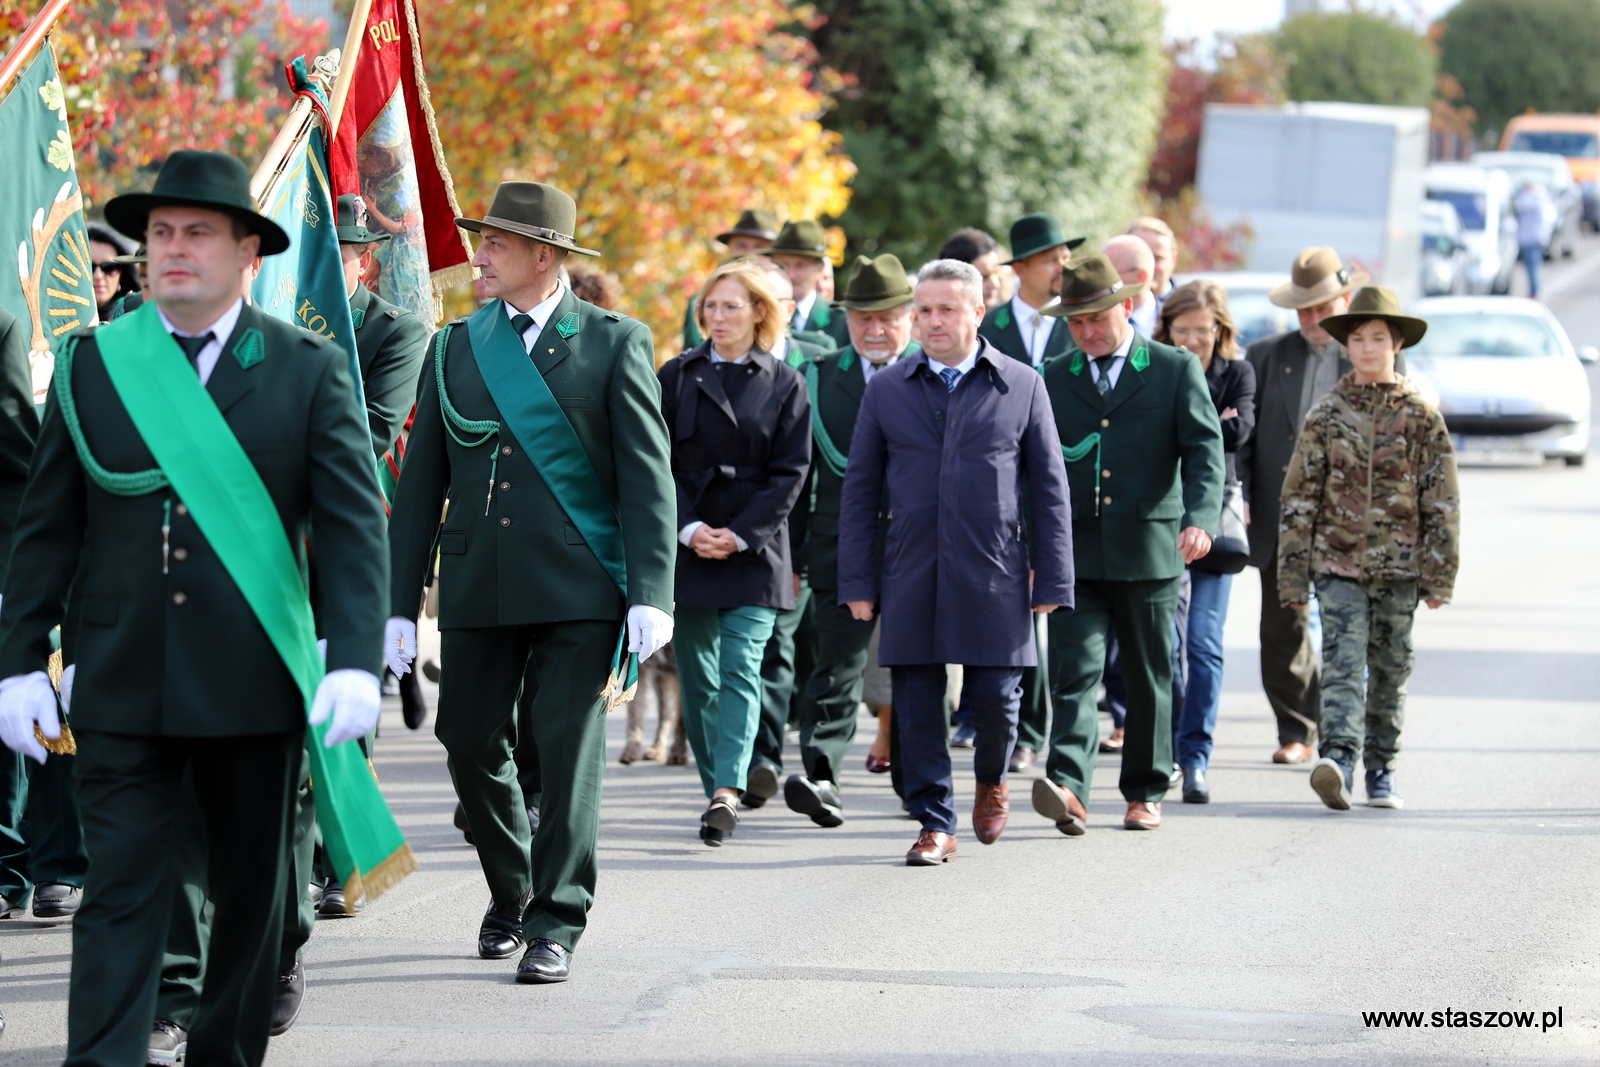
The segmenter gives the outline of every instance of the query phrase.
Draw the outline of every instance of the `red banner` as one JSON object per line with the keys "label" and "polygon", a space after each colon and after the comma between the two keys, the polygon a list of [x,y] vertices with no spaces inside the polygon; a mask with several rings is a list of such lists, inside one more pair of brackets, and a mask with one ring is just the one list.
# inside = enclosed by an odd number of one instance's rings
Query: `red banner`
{"label": "red banner", "polygon": [[470,249],[453,220],[460,212],[434,121],[412,0],[372,0],[330,161],[334,195],[359,192],[367,209],[369,230],[388,232],[392,239],[374,247],[378,265],[377,291],[384,298],[418,313],[427,323],[436,321],[436,293],[471,279]]}

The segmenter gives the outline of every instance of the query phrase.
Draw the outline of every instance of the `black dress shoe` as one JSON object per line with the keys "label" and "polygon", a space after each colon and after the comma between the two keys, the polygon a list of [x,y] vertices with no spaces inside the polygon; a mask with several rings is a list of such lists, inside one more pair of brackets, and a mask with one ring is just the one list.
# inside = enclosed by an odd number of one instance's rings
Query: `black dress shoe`
{"label": "black dress shoe", "polygon": [[531,889],[520,898],[505,905],[491,904],[485,914],[479,933],[478,950],[480,957],[487,959],[503,959],[514,955],[526,945],[522,929],[523,916],[533,893]]}
{"label": "black dress shoe", "polygon": [[28,905],[26,896],[20,904],[12,901],[8,898],[0,897],[0,920],[27,917]]}
{"label": "black dress shoe", "polygon": [[421,671],[427,679],[435,684],[439,683],[441,676],[441,672],[439,664],[431,658],[422,663]]}
{"label": "black dress shoe", "polygon": [[413,669],[399,679],[399,692],[402,706],[403,720],[408,729],[417,730],[423,725],[427,718],[429,709],[416,672]]}
{"label": "black dress shoe", "polygon": [[153,1023],[149,1039],[147,1062],[152,1067],[173,1067],[185,1059],[187,1048],[187,1031],[170,1020],[157,1018]]}
{"label": "black dress shoe", "polygon": [[345,918],[364,909],[364,903],[360,900],[355,902],[354,912],[346,912],[346,896],[343,885],[336,879],[330,877],[322,888],[320,901],[317,906],[317,918]]}
{"label": "black dress shoe", "polygon": [[458,801],[453,817],[453,825],[462,832],[467,844],[474,845],[474,840],[470,825],[467,819],[463,804]]}
{"label": "black dress shoe", "polygon": [[304,972],[301,964],[298,960],[290,969],[279,974],[269,1036],[275,1037],[284,1034],[293,1026],[299,1015],[303,1002],[305,986]]}
{"label": "black dress shoe", "polygon": [[564,982],[568,979],[570,955],[562,946],[548,939],[536,938],[528,947],[519,963],[516,975],[516,982],[526,984],[543,984]]}
{"label": "black dress shoe", "polygon": [[48,883],[36,886],[33,899],[33,915],[37,918],[58,918],[69,917],[75,914],[81,904],[82,888],[56,883]]}
{"label": "black dress shoe", "polygon": [[1204,769],[1197,767],[1184,769],[1182,773],[1182,799],[1184,803],[1197,804],[1209,803],[1209,792]]}
{"label": "black dress shoe", "polygon": [[746,787],[740,798],[740,804],[753,809],[762,807],[769,799],[777,794],[780,788],[779,771],[769,763],[755,763],[748,771]]}
{"label": "black dress shoe", "polygon": [[790,776],[785,783],[784,790],[785,799],[791,810],[809,817],[819,826],[833,828],[843,824],[842,807],[835,784],[827,782],[815,782],[802,775],[796,774]]}
{"label": "black dress shoe", "polygon": [[1019,744],[1015,747],[1009,762],[1009,773],[1018,774],[1026,772],[1035,764],[1036,754],[1031,748]]}

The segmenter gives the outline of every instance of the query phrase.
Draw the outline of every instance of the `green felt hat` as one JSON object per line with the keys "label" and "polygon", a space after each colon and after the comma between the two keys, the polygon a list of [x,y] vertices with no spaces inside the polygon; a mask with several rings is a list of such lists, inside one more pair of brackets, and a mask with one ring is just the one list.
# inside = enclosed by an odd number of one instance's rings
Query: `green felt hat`
{"label": "green felt hat", "polygon": [[1349,334],[1363,323],[1376,318],[1400,327],[1402,333],[1401,348],[1411,347],[1420,342],[1426,333],[1429,323],[1424,319],[1401,314],[1398,296],[1392,289],[1382,286],[1367,286],[1355,293],[1346,313],[1325,318],[1320,322],[1321,327],[1342,344],[1346,344]]}
{"label": "green felt hat", "polygon": [[1058,302],[1041,309],[1043,314],[1058,317],[1093,314],[1132,298],[1146,287],[1144,283],[1130,285],[1123,283],[1111,260],[1103,253],[1069,261],[1064,267],[1061,294]]}
{"label": "green felt hat", "polygon": [[148,264],[147,246],[143,243],[139,243],[137,251],[131,254],[113,257],[113,262],[121,264]]}
{"label": "green felt hat", "polygon": [[336,210],[336,226],[338,242],[342,244],[369,244],[391,240],[391,235],[386,232],[374,232],[367,229],[368,215],[364,200],[356,194],[344,194],[337,199]]}
{"label": "green felt hat", "polygon": [[105,206],[105,219],[118,231],[137,240],[144,240],[150,210],[164,206],[193,206],[225,212],[244,221],[250,230],[261,237],[259,255],[266,256],[282,253],[290,247],[290,238],[275,222],[259,213],[250,191],[250,175],[241,161],[225,153],[185,149],[172,153],[163,164],[150,192],[125,194],[110,199]]}
{"label": "green felt hat", "polygon": [[785,223],[772,246],[766,251],[768,255],[786,254],[804,256],[822,259],[828,257],[827,241],[821,223],[815,220],[801,220]]}
{"label": "green felt hat", "polygon": [[744,236],[773,241],[777,238],[779,226],[777,217],[773,212],[763,209],[746,209],[741,214],[737,222],[730,230],[716,236],[716,240],[725,244],[734,236]]}
{"label": "green felt hat", "polygon": [[510,232],[578,254],[598,257],[600,252],[576,246],[573,234],[576,228],[577,210],[575,200],[567,193],[551,185],[535,182],[507,181],[499,185],[489,210],[481,220],[455,218],[457,226],[478,233],[485,226]]}
{"label": "green felt hat", "polygon": [[887,310],[910,303],[914,298],[914,289],[900,260],[895,255],[885,253],[875,259],[859,255],[853,264],[842,298],[832,303],[834,307],[866,312]]}
{"label": "green felt hat", "polygon": [[1004,265],[1008,265],[1048,249],[1065,246],[1071,251],[1086,242],[1087,237],[1068,238],[1058,220],[1050,212],[1038,212],[1021,217],[1012,224],[1010,234],[1011,259]]}

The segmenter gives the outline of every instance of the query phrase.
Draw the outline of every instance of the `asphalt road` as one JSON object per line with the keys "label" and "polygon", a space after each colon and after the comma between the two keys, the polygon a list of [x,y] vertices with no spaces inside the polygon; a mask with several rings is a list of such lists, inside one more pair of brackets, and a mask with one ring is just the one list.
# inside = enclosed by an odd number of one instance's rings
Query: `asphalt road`
{"label": "asphalt road", "polygon": [[[453,796],[440,748],[428,732],[408,733],[391,707],[375,761],[385,790],[422,861],[422,870],[356,918],[321,922],[307,952],[309,995],[298,1027],[271,1045],[273,1066],[379,1064],[1279,1064],[1595,1063],[1600,1060],[1600,922],[1594,881],[1599,862],[1600,573],[1585,553],[1600,537],[1600,464],[1464,470],[1464,564],[1456,604],[1417,619],[1418,656],[1399,777],[1406,810],[1327,812],[1309,790],[1306,769],[1271,766],[1274,731],[1254,662],[1258,586],[1253,571],[1238,580],[1228,629],[1229,665],[1208,807],[1169,803],[1159,833],[1121,831],[1115,758],[1102,758],[1086,837],[1069,841],[1029,810],[1024,782],[1009,830],[992,848],[963,833],[959,860],[937,869],[906,869],[899,858],[915,836],[884,779],[862,771],[868,721],[844,784],[848,823],[826,831],[776,805],[748,816],[727,848],[707,850],[694,837],[703,800],[692,768],[615,764],[623,722],[613,717],[597,902],[567,985],[525,988],[511,983],[512,963],[477,960],[473,936],[487,897],[474,855],[450,824]],[[14,919],[0,925],[1,1064],[59,1063],[63,1051],[69,928]],[[1587,238],[1579,261],[1552,269],[1548,297],[1579,343],[1600,343],[1600,238]],[[1533,1028],[1413,1027],[1366,1027],[1362,1012],[1533,1011]],[[963,826],[973,786],[958,753]],[[1559,1012],[1560,1026],[1540,1029],[1541,1012]]]}

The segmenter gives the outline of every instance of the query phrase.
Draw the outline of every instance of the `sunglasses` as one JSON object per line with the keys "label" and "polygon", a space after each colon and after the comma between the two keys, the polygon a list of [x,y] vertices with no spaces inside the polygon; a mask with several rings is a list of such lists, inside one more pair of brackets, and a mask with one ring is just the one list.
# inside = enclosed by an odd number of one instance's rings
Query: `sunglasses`
{"label": "sunglasses", "polygon": [[119,274],[122,269],[122,264],[112,261],[106,261],[91,264],[93,271],[108,275]]}

